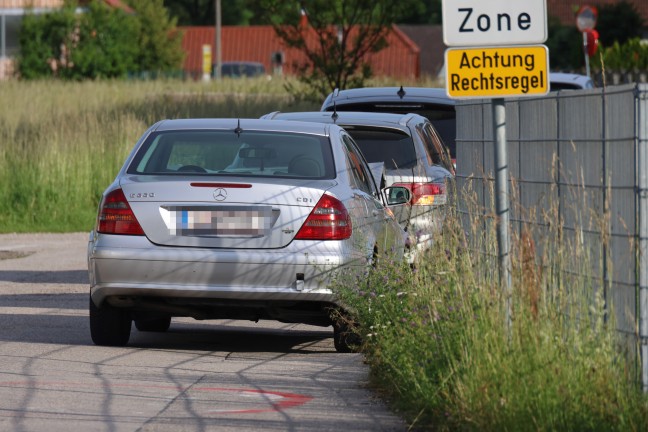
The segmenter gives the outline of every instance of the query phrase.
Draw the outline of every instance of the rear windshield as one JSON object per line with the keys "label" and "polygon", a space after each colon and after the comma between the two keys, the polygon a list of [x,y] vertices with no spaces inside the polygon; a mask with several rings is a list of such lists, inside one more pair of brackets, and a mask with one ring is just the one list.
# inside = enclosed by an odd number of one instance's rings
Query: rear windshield
{"label": "rear windshield", "polygon": [[191,173],[193,175],[237,175],[257,177],[304,177],[322,179],[335,178],[335,172],[329,139],[325,137],[298,133],[245,131],[239,135],[232,131],[192,130],[190,131],[168,131],[152,133],[139,149],[127,172],[131,174],[176,175]]}
{"label": "rear windshield", "polygon": [[417,165],[417,161],[416,153],[412,137],[402,132],[394,130],[360,129],[345,127],[356,142],[362,152],[369,163],[380,162],[385,162],[385,169],[411,168]]}
{"label": "rear windshield", "polygon": [[[452,158],[456,158],[456,112],[454,106],[429,104],[413,102],[403,102],[401,103],[360,103],[336,104],[335,109],[338,111],[352,111],[379,112],[400,114],[415,113],[427,118],[434,126],[444,143],[448,148]],[[326,108],[327,111],[331,111],[335,108],[332,106]]]}

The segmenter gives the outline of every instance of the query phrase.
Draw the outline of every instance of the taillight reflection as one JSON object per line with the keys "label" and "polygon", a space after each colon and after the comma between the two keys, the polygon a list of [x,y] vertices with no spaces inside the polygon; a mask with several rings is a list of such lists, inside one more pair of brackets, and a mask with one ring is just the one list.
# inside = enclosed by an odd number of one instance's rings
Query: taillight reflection
{"label": "taillight reflection", "polygon": [[99,233],[112,234],[139,235],[144,235],[143,231],[124,195],[122,189],[116,189],[104,197],[101,204],[98,219],[98,226],[97,230]]}
{"label": "taillight reflection", "polygon": [[412,198],[409,204],[414,205],[425,206],[446,204],[447,200],[445,183],[396,183],[392,186],[402,186],[410,188]]}

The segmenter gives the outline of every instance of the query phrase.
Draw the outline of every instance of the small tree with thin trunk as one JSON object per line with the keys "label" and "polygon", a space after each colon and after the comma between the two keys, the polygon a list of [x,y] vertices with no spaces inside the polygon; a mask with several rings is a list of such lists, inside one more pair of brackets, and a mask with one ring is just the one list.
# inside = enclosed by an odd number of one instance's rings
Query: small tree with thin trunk
{"label": "small tree with thin trunk", "polygon": [[298,79],[305,84],[309,90],[300,96],[318,100],[336,88],[362,87],[371,74],[371,70],[367,62],[368,56],[387,47],[386,36],[392,29],[392,25],[419,0],[314,0],[288,3],[284,0],[261,0],[262,6],[277,34],[288,47],[300,50],[307,60],[291,64],[298,73]]}

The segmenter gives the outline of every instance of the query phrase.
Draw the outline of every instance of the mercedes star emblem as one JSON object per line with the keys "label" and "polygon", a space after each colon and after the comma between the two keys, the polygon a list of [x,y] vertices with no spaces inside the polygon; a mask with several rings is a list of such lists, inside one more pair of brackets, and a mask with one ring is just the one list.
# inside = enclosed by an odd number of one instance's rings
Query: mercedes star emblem
{"label": "mercedes star emblem", "polygon": [[219,189],[215,189],[213,195],[215,200],[218,201],[222,201],[226,199],[227,197],[227,192],[226,190],[222,188],[217,188]]}

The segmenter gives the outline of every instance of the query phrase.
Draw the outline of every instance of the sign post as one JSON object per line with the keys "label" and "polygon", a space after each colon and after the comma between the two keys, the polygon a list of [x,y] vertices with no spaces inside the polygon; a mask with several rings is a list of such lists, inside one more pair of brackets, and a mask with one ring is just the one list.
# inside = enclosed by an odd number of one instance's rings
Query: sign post
{"label": "sign post", "polygon": [[203,44],[202,47],[202,80],[206,82],[210,81],[210,78],[212,66],[212,49],[211,45],[207,44]]}
{"label": "sign post", "polygon": [[508,160],[506,138],[506,109],[504,97],[546,95],[549,90],[548,50],[543,44],[547,38],[547,23],[546,0],[532,0],[513,2],[509,0],[442,0],[443,30],[445,44],[450,47],[445,53],[446,91],[450,98],[493,98],[492,109],[495,173],[495,192],[499,279],[506,298],[506,326],[510,329],[512,317],[512,290],[510,250],[510,206]]}
{"label": "sign post", "polygon": [[579,31],[582,33],[586,72],[587,77],[590,77],[589,50],[588,47],[588,33],[592,31],[595,27],[598,13],[596,8],[587,5],[583,5],[579,10],[577,14],[576,24]]}

